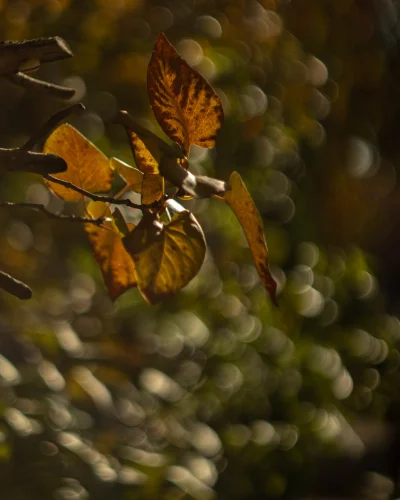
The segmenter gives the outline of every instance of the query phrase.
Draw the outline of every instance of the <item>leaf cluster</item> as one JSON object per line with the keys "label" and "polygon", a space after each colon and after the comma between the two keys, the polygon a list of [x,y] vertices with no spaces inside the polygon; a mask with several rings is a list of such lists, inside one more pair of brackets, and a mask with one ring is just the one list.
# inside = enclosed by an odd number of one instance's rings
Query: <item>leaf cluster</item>
{"label": "leaf cluster", "polygon": [[[272,300],[276,304],[276,285],[268,266],[268,252],[264,236],[262,221],[255,205],[239,174],[234,171],[228,182],[204,176],[197,176],[190,172],[189,153],[192,145],[210,149],[215,146],[217,134],[223,123],[224,114],[220,99],[205,78],[180,57],[163,33],[157,39],[147,71],[147,89],[151,107],[161,128],[173,143],[168,143],[140,125],[125,111],[119,111],[117,122],[125,128],[135,162],[136,168],[115,158],[108,158],[82,134],[69,124],[60,125],[49,136],[44,144],[42,156],[59,159],[66,167],[55,170],[35,171],[43,176],[48,187],[55,195],[67,202],[83,201],[85,216],[78,219],[85,223],[85,229],[111,298],[115,299],[128,289],[136,286],[147,301],[154,304],[174,295],[197,275],[204,261],[206,246],[203,230],[193,214],[176,200],[212,197],[224,202],[233,210],[244,231],[260,277]],[[126,184],[120,193],[112,193],[113,180],[117,174]],[[136,226],[130,222],[130,209],[141,210],[142,217]],[[55,121],[53,116],[39,136],[43,138]],[[140,203],[134,203],[130,198],[131,192],[140,194]],[[125,205],[125,211],[110,208],[114,205]]]}

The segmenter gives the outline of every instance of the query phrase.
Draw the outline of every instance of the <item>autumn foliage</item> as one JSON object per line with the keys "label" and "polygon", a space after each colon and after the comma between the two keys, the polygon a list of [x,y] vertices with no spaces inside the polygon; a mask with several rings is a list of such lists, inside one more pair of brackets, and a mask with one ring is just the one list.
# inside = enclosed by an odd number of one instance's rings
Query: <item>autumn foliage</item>
{"label": "autumn foliage", "polygon": [[[217,134],[223,123],[223,111],[220,98],[202,75],[190,67],[178,54],[163,34],[159,34],[148,68],[147,87],[151,107],[160,126],[173,143],[169,144],[135,122],[127,112],[121,111],[118,116],[119,123],[125,127],[134,157],[136,168],[114,158],[109,159],[94,145],[71,125],[63,123],[51,133],[44,144],[43,153],[64,159],[67,169],[53,175],[48,172],[44,175],[46,184],[53,193],[65,201],[74,202],[83,201],[85,230],[102,273],[110,298],[115,299],[130,288],[136,286],[147,301],[154,304],[174,295],[197,275],[205,258],[206,244],[203,231],[194,215],[180,204],[176,199],[205,198],[213,197],[229,205],[240,222],[252,253],[260,279],[276,305],[276,284],[269,271],[267,250],[261,218],[254,203],[239,174],[233,171],[228,183],[207,177],[193,175],[190,171],[189,153],[192,145],[208,148],[215,147]],[[127,222],[119,208],[112,209],[113,204],[142,211],[142,217],[137,226]],[[113,179],[117,175],[126,183],[125,188],[118,194],[111,193]],[[135,204],[121,194],[127,195],[131,191],[141,194],[141,204]],[[105,192],[107,196],[97,195]]]}

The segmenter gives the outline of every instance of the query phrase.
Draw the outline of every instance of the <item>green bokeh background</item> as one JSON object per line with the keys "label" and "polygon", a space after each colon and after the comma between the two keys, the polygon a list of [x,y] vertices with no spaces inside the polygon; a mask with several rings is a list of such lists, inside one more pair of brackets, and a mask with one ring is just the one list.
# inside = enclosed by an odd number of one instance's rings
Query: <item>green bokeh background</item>
{"label": "green bokeh background", "polygon": [[[221,97],[226,117],[214,151],[193,148],[190,159],[192,171],[226,180],[234,169],[242,175],[263,217],[273,273],[278,282],[279,309],[273,308],[258,278],[240,227],[228,208],[214,199],[186,202],[204,228],[210,250],[200,274],[177,296],[158,306],[149,306],[134,289],[112,303],[106,293],[82,227],[22,210],[0,210],[0,267],[31,285],[35,296],[27,303],[0,292],[0,487],[2,498],[19,500],[54,499],[214,499],[303,498],[329,494],[386,499],[396,485],[399,402],[399,248],[398,171],[400,166],[398,36],[395,5],[389,1],[341,0],[144,1],[132,0],[1,0],[0,5],[0,39],[11,40],[60,35],[68,42],[74,54],[73,59],[42,66],[35,77],[76,88],[76,101],[84,102],[87,112],[68,120],[108,155],[133,163],[124,130],[112,123],[117,109],[126,109],[144,125],[163,135],[150,112],[146,89],[146,69],[157,34],[163,30],[180,54],[209,80]],[[6,80],[0,82],[1,105],[0,128],[1,147],[17,146],[65,103],[42,93],[18,89]],[[51,210],[78,214],[76,206],[66,205],[48,193],[39,176],[0,173],[0,200],[43,203]],[[137,214],[124,212],[133,221]]]}

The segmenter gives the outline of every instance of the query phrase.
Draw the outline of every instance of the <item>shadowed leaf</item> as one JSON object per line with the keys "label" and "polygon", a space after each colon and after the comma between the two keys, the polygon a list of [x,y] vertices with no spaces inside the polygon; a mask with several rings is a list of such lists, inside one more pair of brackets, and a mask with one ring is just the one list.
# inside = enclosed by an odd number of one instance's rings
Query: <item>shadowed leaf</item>
{"label": "shadowed leaf", "polygon": [[137,227],[122,241],[134,260],[139,290],[147,301],[154,304],[173,295],[190,282],[198,272],[204,259],[206,246],[203,233],[195,218],[187,210],[173,216],[169,224],[163,225],[154,215],[146,212]]}
{"label": "shadowed leaf", "polygon": [[[66,172],[56,175],[57,178],[70,182],[83,189],[92,193],[105,192],[111,190],[111,182],[114,174],[107,157],[79,132],[75,128],[68,124],[63,124],[54,131],[48,138],[44,146],[44,152],[54,154],[59,156],[65,160],[68,166]],[[46,180],[46,183],[55,194],[66,201],[76,201],[82,198],[81,194],[52,182]]]}
{"label": "shadowed leaf", "polygon": [[214,146],[217,133],[223,123],[223,110],[219,97],[202,75],[188,65],[179,55],[163,34],[159,34],[148,68],[147,81],[147,87],[151,106],[157,120],[165,133],[181,147],[187,157],[191,145],[193,144],[203,147],[210,148]]}
{"label": "shadowed leaf", "polygon": [[128,188],[137,193],[140,193],[142,189],[143,173],[137,169],[114,157],[110,159],[110,164],[113,169],[117,171],[120,176],[125,182]]}
{"label": "shadowed leaf", "polygon": [[142,191],[142,195],[141,202],[145,205],[149,205],[155,202],[160,200],[164,195],[164,179],[161,175],[153,174],[149,174],[145,173],[143,176]]}
{"label": "shadowed leaf", "polygon": [[113,219],[112,221],[105,222],[101,228],[92,224],[85,224],[85,229],[95,257],[101,270],[104,282],[111,298],[114,300],[128,289],[136,286],[135,266],[132,259],[125,249],[121,238],[129,232],[128,228],[120,212],[117,208],[113,215],[107,205],[101,202],[90,202],[87,207],[89,213],[93,218],[106,217]]}
{"label": "shadowed leaf", "polygon": [[262,220],[256,207],[241,177],[237,172],[233,172],[230,177],[229,184],[230,189],[225,193],[224,198],[225,202],[230,206],[238,219],[243,229],[255,262],[256,267],[262,283],[268,292],[273,303],[277,306],[276,293],[276,284],[270,272],[268,265],[268,251],[264,235]]}

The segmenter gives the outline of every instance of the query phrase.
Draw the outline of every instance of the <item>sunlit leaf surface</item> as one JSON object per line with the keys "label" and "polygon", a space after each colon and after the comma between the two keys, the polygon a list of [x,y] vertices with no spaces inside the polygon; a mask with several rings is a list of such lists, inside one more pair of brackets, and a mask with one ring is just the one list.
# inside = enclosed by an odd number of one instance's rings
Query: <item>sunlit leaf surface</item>
{"label": "sunlit leaf surface", "polygon": [[164,225],[151,214],[146,213],[136,228],[123,241],[126,249],[133,257],[139,289],[144,297],[151,303],[156,303],[173,295],[190,282],[193,277],[198,273],[204,259],[206,246],[203,233],[195,218],[189,212],[185,211],[173,216],[169,224]]}
{"label": "sunlit leaf surface", "polygon": [[114,157],[110,159],[111,167],[117,171],[120,176],[126,183],[128,188],[135,192],[140,193],[142,188],[143,174],[137,169],[118,159]]}
{"label": "sunlit leaf surface", "polygon": [[157,148],[157,143],[147,138],[145,142],[134,132],[129,130],[128,135],[130,139],[133,153],[136,165],[139,170],[144,173],[151,174],[158,174],[159,172],[158,166],[161,153]]}
{"label": "sunlit leaf surface", "polygon": [[241,177],[237,172],[233,172],[230,177],[229,184],[230,189],[225,193],[224,198],[225,202],[230,206],[238,219],[243,229],[255,262],[256,267],[262,283],[268,292],[273,303],[277,305],[276,296],[276,284],[270,272],[268,264],[268,251],[264,235],[262,220],[256,207]]}
{"label": "sunlit leaf surface", "polygon": [[[117,209],[114,215],[114,220],[103,224],[104,227],[99,227],[93,224],[85,224],[85,229],[95,257],[101,270],[105,284],[111,298],[115,299],[120,296],[123,292],[132,287],[136,286],[135,266],[131,257],[126,251],[121,239],[127,231],[127,227],[123,228],[124,222],[122,215]],[[111,212],[107,205],[101,202],[90,202],[88,206],[88,211],[93,218],[103,217],[112,218]]]}
{"label": "sunlit leaf surface", "polygon": [[[94,193],[110,191],[113,177],[113,171],[106,156],[77,130],[69,124],[63,124],[55,130],[48,138],[44,146],[44,152],[54,154],[63,158],[69,166],[65,172],[55,175],[58,178],[70,182],[79,187],[85,190]],[[56,195],[66,201],[76,201],[82,198],[81,194],[52,182],[46,181],[47,184]]]}
{"label": "sunlit leaf surface", "polygon": [[148,68],[147,85],[150,103],[157,120],[165,133],[181,147],[183,151],[187,155],[192,144],[203,147],[210,148],[214,146],[217,133],[223,123],[223,110],[219,97],[202,75],[188,65],[179,55],[163,34],[159,34]]}

